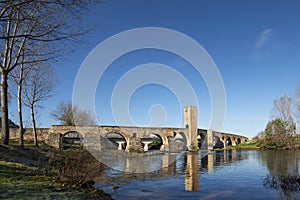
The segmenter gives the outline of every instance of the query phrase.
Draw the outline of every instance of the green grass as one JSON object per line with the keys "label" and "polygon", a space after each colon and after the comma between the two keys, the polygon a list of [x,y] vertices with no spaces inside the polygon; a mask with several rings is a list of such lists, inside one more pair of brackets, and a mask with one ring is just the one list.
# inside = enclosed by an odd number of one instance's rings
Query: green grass
{"label": "green grass", "polygon": [[237,146],[229,146],[225,149],[240,149],[238,150],[243,149],[259,149],[259,147],[257,145],[256,141],[252,141],[254,140],[238,144]]}
{"label": "green grass", "polygon": [[[52,148],[43,141],[39,141],[38,144],[38,146],[41,148],[45,148],[47,149]],[[37,147],[35,146],[33,141],[26,141],[28,140],[24,141],[24,147]],[[19,141],[17,140],[10,140],[9,144],[12,146],[19,146]]]}
{"label": "green grass", "polygon": [[68,180],[64,180],[55,173],[47,168],[47,153],[51,147],[44,145],[43,148],[31,147],[31,143],[27,143],[24,149],[17,147],[19,146],[12,141],[11,145],[0,145],[0,199],[67,199],[112,199],[101,190],[92,188],[85,188],[68,184]]}
{"label": "green grass", "polygon": [[[241,150],[245,149],[243,150],[254,149],[259,149],[261,148],[257,145],[256,141],[252,140],[250,141],[238,144],[235,146],[228,146],[227,145],[226,150]],[[217,150],[223,150],[221,149],[214,149]]]}
{"label": "green grass", "polygon": [[11,162],[0,161],[0,198],[3,199],[64,199],[68,198],[77,199],[84,199],[85,197],[84,193],[65,187],[61,183],[57,182],[55,176],[45,175],[42,174],[40,175],[36,172],[34,168],[30,168],[20,164],[11,163]]}

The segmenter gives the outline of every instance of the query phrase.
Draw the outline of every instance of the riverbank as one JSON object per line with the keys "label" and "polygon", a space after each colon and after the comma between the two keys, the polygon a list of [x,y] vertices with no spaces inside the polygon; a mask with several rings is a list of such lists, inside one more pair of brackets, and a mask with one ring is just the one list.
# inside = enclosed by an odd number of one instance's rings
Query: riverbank
{"label": "riverbank", "polygon": [[247,142],[242,143],[238,144],[235,146],[228,146],[227,145],[226,150],[295,150],[300,149],[300,140],[299,136],[295,137],[294,135],[293,138],[293,142],[289,141],[283,142],[281,146],[271,145],[266,145],[269,141],[265,139],[254,139]]}
{"label": "riverbank", "polygon": [[262,149],[259,145],[257,141],[255,140],[251,140],[243,143],[238,144],[235,146],[228,146],[225,148],[216,148],[213,150],[257,150]]}
{"label": "riverbank", "polygon": [[260,149],[262,148],[258,145],[257,141],[253,140],[250,140],[250,141],[238,144],[235,146],[230,146],[226,147],[226,150],[255,150]]}
{"label": "riverbank", "polygon": [[[0,144],[0,199],[103,199],[108,200],[112,199],[110,196],[100,189],[96,189],[92,187],[93,183],[92,178],[101,172],[101,165],[84,151],[82,150],[78,150],[60,151],[43,144],[39,148],[28,145],[24,148],[21,148],[16,145],[4,145]],[[85,172],[86,168],[84,161],[88,160],[93,168],[98,170],[94,172]],[[83,162],[78,162],[84,158]],[[77,163],[75,166],[73,162]]]}

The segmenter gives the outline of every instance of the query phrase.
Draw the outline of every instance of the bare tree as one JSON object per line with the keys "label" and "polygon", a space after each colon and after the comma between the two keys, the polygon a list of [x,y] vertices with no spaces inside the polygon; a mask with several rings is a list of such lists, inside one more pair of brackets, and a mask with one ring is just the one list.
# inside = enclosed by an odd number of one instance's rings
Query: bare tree
{"label": "bare tree", "polygon": [[294,99],[293,100],[294,110],[294,114],[296,121],[298,125],[298,132],[300,128],[299,129],[300,123],[300,85],[298,85],[295,91]]}
{"label": "bare tree", "polygon": [[73,109],[73,114],[74,124],[77,125],[96,125],[97,123],[96,124],[96,119],[92,116],[88,110],[80,110],[76,105]]}
{"label": "bare tree", "polygon": [[60,54],[64,54],[68,43],[70,48],[74,48],[69,44],[80,41],[77,38],[87,31],[81,24],[81,17],[87,9],[89,5],[96,1],[90,0],[55,0],[57,1],[47,0],[40,1],[38,0],[8,0],[0,2],[0,62],[1,84],[2,135],[2,141],[5,145],[9,143],[8,114],[8,104],[7,100],[8,92],[8,76],[17,66],[21,64],[21,58],[26,48],[29,53],[28,42],[35,41],[46,43],[45,47],[52,49],[51,51],[56,51]]}
{"label": "bare tree", "polygon": [[20,64],[14,68],[9,75],[9,79],[13,84],[15,90],[13,91],[16,91],[15,96],[17,97],[18,111],[19,136],[19,143],[22,148],[24,146],[23,135],[24,130],[23,128],[22,105],[22,95],[23,83],[27,78],[30,73],[31,69],[40,66],[44,63],[48,64],[52,61],[54,61],[53,56],[57,52],[51,52],[51,49],[45,47],[46,44],[38,41],[29,41],[26,46],[26,49],[23,49],[23,52],[20,59]]}
{"label": "bare tree", "polygon": [[73,111],[72,104],[71,102],[60,102],[56,109],[50,114],[52,118],[60,122],[61,125],[74,125],[73,115]]}
{"label": "bare tree", "polygon": [[[29,68],[24,65],[25,64],[20,64],[18,70],[13,70],[10,77],[11,77],[12,81],[16,87],[17,88],[17,92],[15,95],[17,96],[18,110],[19,137],[19,143],[22,148],[24,145],[23,130],[23,126],[22,107],[22,88],[24,79],[26,78],[29,72]],[[24,60],[24,57],[23,58]]]}
{"label": "bare tree", "polygon": [[25,106],[27,106],[30,110],[31,115],[33,132],[34,136],[34,142],[35,146],[38,146],[36,127],[35,112],[35,108],[40,107],[41,107],[41,103],[46,100],[50,97],[54,95],[53,91],[54,89],[58,84],[58,80],[57,80],[54,72],[51,67],[46,65],[41,67],[31,68],[26,79],[24,80],[23,87],[23,96],[24,94],[23,102]]}
{"label": "bare tree", "polygon": [[69,102],[61,102],[57,107],[51,114],[52,118],[58,121],[63,125],[96,125],[96,119],[86,110],[81,110],[76,106],[72,106],[72,103],[68,101]]}
{"label": "bare tree", "polygon": [[292,109],[292,98],[286,95],[279,98],[280,99],[275,99],[273,103],[274,104],[273,107],[272,113],[275,118],[279,118],[283,120],[285,122],[289,121],[292,117],[292,113],[291,115]]}

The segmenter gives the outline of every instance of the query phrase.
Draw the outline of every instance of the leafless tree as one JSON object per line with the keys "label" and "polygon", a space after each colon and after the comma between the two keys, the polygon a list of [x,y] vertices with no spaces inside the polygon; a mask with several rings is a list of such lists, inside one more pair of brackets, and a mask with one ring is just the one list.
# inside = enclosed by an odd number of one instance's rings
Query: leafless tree
{"label": "leafless tree", "polygon": [[36,68],[38,66],[42,66],[43,64],[44,63],[48,65],[53,61],[55,61],[56,60],[52,57],[57,53],[56,51],[52,52],[50,48],[45,48],[45,43],[38,41],[29,41],[27,44],[26,49],[24,49],[20,59],[20,64],[14,68],[9,75],[9,79],[14,87],[14,91],[16,98],[17,96],[18,112],[19,135],[19,143],[22,148],[24,145],[23,137],[23,133],[24,129],[23,128],[22,105],[22,95],[23,83],[27,78],[32,68]]}
{"label": "leafless tree", "polygon": [[[18,107],[18,111],[19,137],[19,143],[22,148],[24,146],[23,131],[23,126],[22,107],[22,88],[24,79],[26,78],[29,72],[29,67],[28,67],[24,64],[21,63],[17,69],[13,70],[10,77],[11,77],[12,81],[16,87],[17,89],[17,93],[15,94],[17,97]],[[22,59],[24,60],[24,56]]]}
{"label": "leafless tree", "polygon": [[294,100],[293,98],[294,102],[293,100],[294,110],[294,115],[298,125],[298,132],[300,129],[299,125],[300,127],[300,85],[298,85],[295,91]]}
{"label": "leafless tree", "polygon": [[272,112],[273,116],[275,119],[277,118],[282,120],[287,126],[288,131],[293,132],[294,132],[296,127],[295,122],[293,115],[293,99],[290,97],[286,95],[274,100],[274,104]]}
{"label": "leafless tree", "polygon": [[28,107],[30,110],[31,115],[33,132],[34,136],[34,142],[35,146],[38,146],[36,127],[35,112],[35,108],[40,107],[41,107],[41,103],[46,100],[50,97],[54,95],[54,91],[53,93],[54,88],[58,85],[58,80],[57,80],[54,72],[50,66],[44,65],[46,66],[31,68],[26,78],[23,83],[23,101],[24,105]]}
{"label": "leafless tree", "polygon": [[[79,41],[79,36],[82,36],[86,32],[86,28],[81,25],[81,17],[92,3],[96,1],[90,0],[42,0],[6,0],[4,1],[0,1],[0,62],[1,84],[1,99],[2,121],[2,141],[5,145],[9,143],[8,112],[8,104],[7,100],[8,92],[8,76],[16,67],[22,63],[21,59],[24,55],[24,52],[30,53],[30,48],[28,48],[28,43],[32,41],[37,41],[45,43],[45,47],[51,49],[52,52],[56,51],[64,55],[67,45]],[[25,64],[30,64],[31,60],[27,60]],[[32,51],[30,55],[34,54]]]}
{"label": "leafless tree", "polygon": [[88,110],[80,110],[76,105],[73,110],[73,114],[74,124],[77,125],[96,125],[97,123],[96,124],[96,119],[92,116]]}
{"label": "leafless tree", "polygon": [[60,122],[61,125],[74,125],[73,115],[73,111],[72,104],[71,102],[60,102],[56,109],[50,114],[52,118]]}
{"label": "leafless tree", "polygon": [[286,95],[279,98],[280,99],[275,99],[273,103],[273,107],[272,112],[274,118],[279,118],[284,122],[288,122],[292,117],[292,98]]}
{"label": "leafless tree", "polygon": [[81,110],[76,106],[72,106],[72,103],[68,101],[69,102],[61,102],[57,107],[51,114],[52,118],[58,121],[63,125],[96,125],[96,119],[86,110]]}

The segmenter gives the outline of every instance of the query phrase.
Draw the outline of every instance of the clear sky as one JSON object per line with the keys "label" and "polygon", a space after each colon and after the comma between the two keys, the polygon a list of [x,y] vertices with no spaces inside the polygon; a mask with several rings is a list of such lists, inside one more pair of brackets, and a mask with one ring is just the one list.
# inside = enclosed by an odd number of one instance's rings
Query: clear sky
{"label": "clear sky", "polygon": [[[57,64],[56,68],[57,74],[61,82],[57,95],[43,104],[44,108],[39,110],[38,117],[39,127],[45,127],[59,123],[50,118],[49,113],[54,110],[59,102],[63,101],[72,100],[73,85],[77,73],[83,61],[96,45],[108,38],[120,32],[135,28],[148,27],[162,27],[178,31],[196,40],[207,52],[216,64],[223,80],[226,94],[226,116],[223,131],[240,134],[252,137],[264,128],[270,117],[274,99],[286,94],[291,94],[300,82],[300,1],[285,1],[257,0],[253,1],[175,0],[106,0],[94,7],[85,18],[85,22],[96,27],[87,37],[88,43],[85,47],[77,46],[73,54],[67,56],[64,61]],[[95,98],[98,121],[100,125],[108,125],[115,124],[111,110],[111,97],[113,88],[124,74],[138,65],[149,63],[160,63],[175,69],[189,81],[195,91],[199,104],[199,115],[198,124],[199,128],[209,128],[211,114],[211,97],[202,76],[197,75],[191,65],[176,55],[166,52],[153,49],[147,49],[126,54],[114,61],[105,72],[98,85]],[[182,112],[175,95],[168,88],[155,84],[148,84],[139,88],[132,94],[129,104],[130,113],[136,124],[146,126],[150,123],[148,112],[151,106],[159,104],[163,106],[166,116],[166,126],[178,126],[181,122]],[[11,105],[11,118],[17,122],[16,109]]]}

